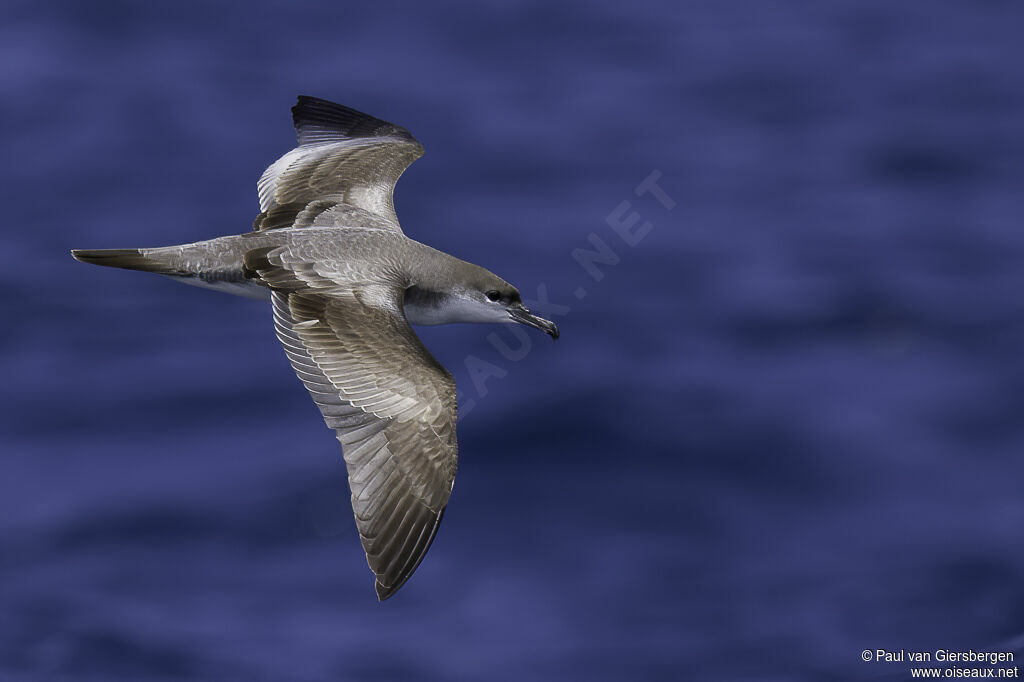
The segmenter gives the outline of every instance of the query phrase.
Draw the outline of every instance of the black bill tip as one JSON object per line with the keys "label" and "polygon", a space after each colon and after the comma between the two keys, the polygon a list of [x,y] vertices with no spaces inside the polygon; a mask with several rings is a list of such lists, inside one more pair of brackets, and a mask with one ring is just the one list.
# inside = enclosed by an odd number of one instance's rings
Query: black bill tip
{"label": "black bill tip", "polygon": [[540,317],[531,313],[526,307],[521,306],[510,310],[510,316],[516,322],[530,326],[540,330],[551,336],[553,340],[557,340],[560,336],[560,332],[557,325],[553,322]]}

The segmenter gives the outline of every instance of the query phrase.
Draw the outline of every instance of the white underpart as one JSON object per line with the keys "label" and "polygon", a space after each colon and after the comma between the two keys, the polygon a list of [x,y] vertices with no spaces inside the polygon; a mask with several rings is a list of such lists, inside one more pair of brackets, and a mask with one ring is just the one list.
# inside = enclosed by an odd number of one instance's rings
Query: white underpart
{"label": "white underpart", "polygon": [[508,313],[500,304],[488,301],[484,302],[467,296],[451,295],[442,307],[423,306],[407,303],[404,307],[406,317],[410,323],[420,325],[435,325],[464,322],[469,323],[509,323],[513,322]]}

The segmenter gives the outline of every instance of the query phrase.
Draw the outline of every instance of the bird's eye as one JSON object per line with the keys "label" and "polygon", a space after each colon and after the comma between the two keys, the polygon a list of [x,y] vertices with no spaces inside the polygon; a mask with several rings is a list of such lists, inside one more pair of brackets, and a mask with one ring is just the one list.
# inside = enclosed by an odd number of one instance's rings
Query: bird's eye
{"label": "bird's eye", "polygon": [[501,296],[500,292],[494,290],[490,290],[485,293],[486,297],[492,302],[496,302],[500,300]]}

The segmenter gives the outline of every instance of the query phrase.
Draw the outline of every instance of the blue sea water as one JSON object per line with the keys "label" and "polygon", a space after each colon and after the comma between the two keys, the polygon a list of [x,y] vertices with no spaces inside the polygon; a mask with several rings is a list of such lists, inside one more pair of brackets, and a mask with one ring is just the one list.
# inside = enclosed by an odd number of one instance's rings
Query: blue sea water
{"label": "blue sea water", "polygon": [[[800,680],[905,679],[910,665],[862,662],[861,650],[1024,650],[1024,88],[1023,10],[1015,2],[721,2],[243,3],[10,2],[0,8],[0,74],[4,256],[0,369],[0,680]],[[528,351],[507,328],[460,326],[419,330],[427,345],[455,374],[461,394],[459,481],[437,540],[413,578],[393,599],[378,605],[353,525],[341,453],[274,339],[267,305],[189,288],[158,277],[76,264],[67,250],[181,243],[246,230],[256,212],[255,180],[294,141],[288,109],[300,92],[335,100],[406,126],[428,149],[397,187],[396,204],[408,235],[495,271],[547,305],[563,332],[557,344],[531,332]],[[664,193],[636,192],[650,178]],[[604,263],[580,264],[602,248]]]}

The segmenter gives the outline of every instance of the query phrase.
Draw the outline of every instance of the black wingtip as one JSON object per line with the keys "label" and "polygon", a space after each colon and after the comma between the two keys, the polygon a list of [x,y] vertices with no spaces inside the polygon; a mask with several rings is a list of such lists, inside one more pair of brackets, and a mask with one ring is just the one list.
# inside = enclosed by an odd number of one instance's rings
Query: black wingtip
{"label": "black wingtip", "polygon": [[399,586],[393,587],[386,587],[378,581],[375,582],[375,588],[378,599],[379,602],[383,602],[393,595],[399,588]]}
{"label": "black wingtip", "polygon": [[443,507],[438,514],[434,524],[415,560],[402,574],[399,580],[392,586],[386,586],[381,583],[379,579],[375,581],[375,589],[379,602],[385,601],[397,592],[409,579],[419,566],[433,542],[444,516],[447,507]]}
{"label": "black wingtip", "polygon": [[323,99],[306,95],[300,95],[291,110],[294,124],[300,145],[313,144],[337,139],[388,136],[393,136],[414,139],[408,131],[401,127],[354,109]]}

